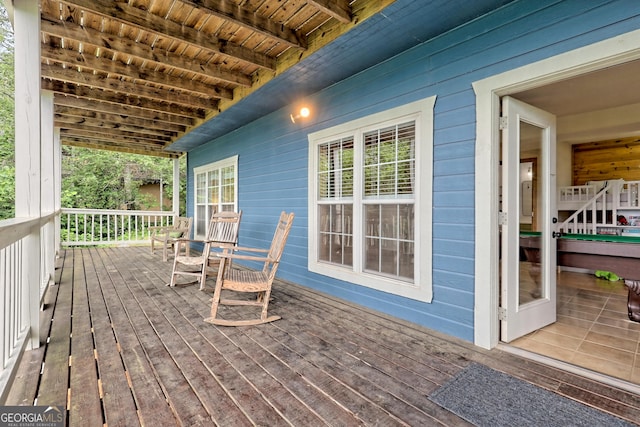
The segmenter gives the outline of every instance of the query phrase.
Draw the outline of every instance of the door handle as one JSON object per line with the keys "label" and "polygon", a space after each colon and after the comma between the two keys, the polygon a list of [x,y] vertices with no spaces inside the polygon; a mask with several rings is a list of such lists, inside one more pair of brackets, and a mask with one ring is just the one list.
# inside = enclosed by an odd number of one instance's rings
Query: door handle
{"label": "door handle", "polygon": [[562,236],[562,232],[558,232],[554,231],[552,233],[552,238],[560,238]]}

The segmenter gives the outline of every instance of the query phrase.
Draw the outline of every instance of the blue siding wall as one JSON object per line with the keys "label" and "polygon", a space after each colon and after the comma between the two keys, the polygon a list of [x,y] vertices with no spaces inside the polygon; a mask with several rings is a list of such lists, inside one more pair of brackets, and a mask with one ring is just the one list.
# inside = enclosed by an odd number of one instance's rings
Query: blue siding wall
{"label": "blue siding wall", "polygon": [[[474,268],[474,215],[475,100],[471,84],[477,80],[570,50],[640,28],[640,2],[633,0],[607,1],[585,0],[529,0],[514,2],[490,14],[438,37],[359,74],[332,86],[308,98],[314,106],[314,118],[305,125],[290,123],[287,108],[268,115],[190,152],[188,164],[189,212],[193,214],[193,168],[239,154],[239,205],[243,212],[240,245],[268,247],[280,210],[295,211],[296,217],[279,273],[280,277],[473,342]],[[361,117],[437,94],[434,121],[433,273],[434,298],[431,304],[422,303],[310,273],[307,269],[307,175],[308,149],[307,134]]]}

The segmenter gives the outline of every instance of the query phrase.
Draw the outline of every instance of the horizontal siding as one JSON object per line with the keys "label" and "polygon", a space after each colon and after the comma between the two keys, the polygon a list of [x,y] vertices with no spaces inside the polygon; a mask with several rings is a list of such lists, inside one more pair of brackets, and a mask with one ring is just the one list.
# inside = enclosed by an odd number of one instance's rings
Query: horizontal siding
{"label": "horizontal siding", "polygon": [[[283,278],[467,340],[473,341],[474,269],[474,233],[475,101],[471,82],[523,65],[639,28],[640,2],[630,0],[612,1],[542,1],[516,1],[492,13],[439,36],[387,61],[321,91],[308,99],[314,106],[314,117],[308,124],[293,124],[288,120],[289,109],[283,109],[253,122],[189,153],[189,168],[216,161],[235,154],[239,154],[239,204],[244,213],[240,236],[241,245],[267,247],[280,210],[294,211],[297,215],[278,275]],[[429,305],[307,272],[307,170],[308,154],[307,134],[433,95],[437,95],[434,118],[433,211],[433,301]],[[189,205],[192,210],[192,193],[190,189]]]}

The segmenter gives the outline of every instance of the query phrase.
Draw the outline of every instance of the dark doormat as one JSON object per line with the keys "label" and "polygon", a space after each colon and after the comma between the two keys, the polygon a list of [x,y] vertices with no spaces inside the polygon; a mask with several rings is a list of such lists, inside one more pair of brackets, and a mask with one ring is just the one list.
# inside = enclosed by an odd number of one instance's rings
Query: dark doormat
{"label": "dark doormat", "polygon": [[494,370],[483,365],[474,363],[462,370],[429,397],[432,401],[477,426],[583,426],[587,427],[602,426],[630,426],[634,425],[623,420],[501,372]]}

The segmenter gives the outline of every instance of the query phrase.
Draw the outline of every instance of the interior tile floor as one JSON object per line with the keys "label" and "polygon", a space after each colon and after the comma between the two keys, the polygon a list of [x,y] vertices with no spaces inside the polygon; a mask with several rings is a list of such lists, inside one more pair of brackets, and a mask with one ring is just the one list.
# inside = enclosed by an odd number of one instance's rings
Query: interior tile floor
{"label": "interior tile floor", "polygon": [[563,271],[557,275],[557,322],[514,341],[510,345],[564,362],[640,385],[640,323],[629,321],[627,313],[627,291],[623,281],[612,282],[597,278],[592,274]]}

